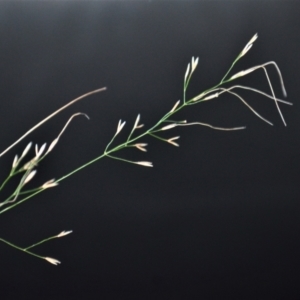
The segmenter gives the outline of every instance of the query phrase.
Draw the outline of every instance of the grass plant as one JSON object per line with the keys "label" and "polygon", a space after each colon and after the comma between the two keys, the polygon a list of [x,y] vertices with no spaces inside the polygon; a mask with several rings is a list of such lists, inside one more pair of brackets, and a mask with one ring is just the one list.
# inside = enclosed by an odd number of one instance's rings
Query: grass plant
{"label": "grass plant", "polygon": [[[138,114],[130,132],[125,141],[115,146],[115,139],[120,133],[126,124],[126,122],[121,120],[118,122],[116,131],[114,135],[108,143],[102,154],[90,161],[80,166],[63,176],[57,179],[54,178],[49,180],[42,185],[32,189],[26,189],[26,184],[34,179],[37,173],[37,167],[53,150],[73,118],[80,116],[89,117],[83,113],[73,114],[66,123],[56,138],[52,141],[48,147],[46,143],[40,146],[36,144],[34,146],[34,155],[30,157],[30,151],[33,147],[32,141],[26,146],[20,156],[15,155],[10,172],[0,187],[1,192],[10,180],[17,175],[21,175],[21,179],[13,192],[5,199],[0,201],[0,215],[12,209],[30,199],[40,193],[48,189],[56,186],[61,182],[72,175],[105,157],[145,167],[153,167],[153,163],[149,161],[135,161],[129,160],[120,156],[121,150],[127,148],[134,148],[143,152],[147,152],[147,144],[143,139],[148,136],[169,144],[173,146],[179,146],[178,141],[180,137],[175,135],[171,135],[167,138],[162,137],[161,133],[178,127],[199,125],[209,127],[216,130],[231,131],[244,129],[247,127],[243,126],[228,128],[220,127],[198,121],[176,120],[176,114],[180,111],[194,105],[217,98],[226,93],[236,97],[260,119],[270,125],[274,125],[256,111],[238,92],[240,90],[248,90],[262,95],[269,99],[273,100],[283,123],[286,127],[286,123],[280,108],[279,104],[285,104],[292,105],[292,103],[276,98],[274,90],[266,67],[274,66],[279,76],[283,97],[287,96],[280,69],[274,61],[267,62],[247,69],[230,76],[231,71],[238,61],[248,53],[258,36],[255,34],[246,45],[233,62],[219,83],[189,99],[186,96],[189,85],[193,74],[197,67],[199,59],[192,57],[191,61],[187,66],[183,81],[183,90],[182,101],[178,100],[164,116],[148,129],[143,130],[144,126],[141,122],[141,116]],[[259,69],[263,70],[270,90],[270,94],[264,92],[255,88],[247,86],[235,84],[228,87],[228,84]],[[42,240],[32,245],[25,247],[18,246],[0,237],[0,241],[16,249],[41,259],[43,259],[52,264],[57,265],[61,262],[56,259],[39,255],[32,251],[32,249],[53,239],[64,237],[73,231],[62,231],[61,233]],[[106,88],[105,87],[85,94],[73,100],[59,109],[37,124],[29,130],[1,153],[0,158],[36,129],[65,109],[76,102],[81,100],[93,94],[103,92]]]}

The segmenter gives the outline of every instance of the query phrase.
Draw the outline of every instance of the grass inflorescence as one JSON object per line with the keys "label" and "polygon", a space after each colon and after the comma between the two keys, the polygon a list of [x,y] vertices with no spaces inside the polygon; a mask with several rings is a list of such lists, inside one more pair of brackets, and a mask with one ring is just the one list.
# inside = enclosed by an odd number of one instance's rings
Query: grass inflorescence
{"label": "grass inflorescence", "polygon": [[[38,166],[53,150],[73,118],[80,116],[89,117],[85,114],[80,112],[72,115],[55,139],[52,141],[48,147],[46,143],[40,146],[35,143],[34,150],[34,156],[29,158],[30,151],[33,147],[32,141],[26,146],[20,156],[16,155],[13,160],[11,169],[7,177],[0,186],[0,191],[2,191],[8,182],[14,177],[21,174],[21,179],[13,192],[5,199],[0,201],[0,215],[12,209],[40,193],[48,189],[56,186],[62,181],[99,160],[106,157],[117,160],[146,167],[153,167],[153,163],[149,161],[135,161],[126,159],[119,155],[120,151],[126,148],[133,148],[146,153],[148,144],[143,140],[147,137],[151,137],[174,146],[179,147],[179,136],[170,135],[168,138],[164,138],[160,133],[179,127],[199,125],[208,127],[217,130],[230,131],[241,130],[247,128],[244,126],[230,127],[231,128],[221,127],[197,121],[176,120],[176,114],[186,108],[206,101],[210,101],[220,97],[222,94],[227,93],[237,98],[259,118],[268,124],[273,125],[270,121],[265,118],[254,109],[238,92],[240,90],[248,90],[262,95],[269,99],[273,100],[283,123],[286,127],[286,123],[279,106],[280,103],[285,104],[292,105],[292,103],[276,98],[271,81],[268,74],[267,67],[274,66],[279,76],[283,97],[287,96],[281,73],[279,68],[275,62],[271,61],[240,71],[233,75],[229,76],[233,68],[240,59],[245,56],[252,47],[258,36],[255,34],[246,45],[233,62],[219,83],[187,100],[186,95],[192,76],[196,69],[200,59],[192,57],[191,61],[187,66],[183,82],[183,99],[177,101],[165,115],[148,129],[144,130],[144,124],[141,123],[141,116],[138,114],[130,132],[125,141],[115,146],[115,138],[119,135],[126,124],[125,121],[119,120],[116,131],[104,150],[100,155],[63,176],[57,179],[53,178],[41,185],[33,189],[26,189],[26,184],[37,176],[37,170]],[[266,77],[268,85],[270,89],[270,94],[264,92],[249,86],[239,85],[234,85],[227,87],[227,84],[260,69],[262,69]],[[32,132],[60,112],[76,102],[93,94],[106,90],[105,87],[85,94],[73,100],[56,111],[30,129],[15,142],[3,151],[0,155],[1,157],[19,143]],[[73,231],[62,231],[60,234],[44,239],[32,245],[25,247],[18,246],[4,239],[0,238],[1,241],[14,248],[39,258],[43,259],[52,264],[56,265],[60,263],[57,259],[41,256],[31,251],[33,248],[53,239],[62,237],[71,233]]]}

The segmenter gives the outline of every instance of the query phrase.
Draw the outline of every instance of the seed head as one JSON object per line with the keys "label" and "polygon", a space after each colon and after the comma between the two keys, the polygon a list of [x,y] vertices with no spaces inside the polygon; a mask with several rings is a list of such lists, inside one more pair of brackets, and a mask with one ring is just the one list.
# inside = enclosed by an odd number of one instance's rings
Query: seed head
{"label": "seed head", "polygon": [[37,171],[35,170],[34,170],[30,172],[24,181],[23,185],[27,184],[35,175]]}
{"label": "seed head", "polygon": [[30,142],[25,148],[20,158],[22,158],[26,156],[26,155],[29,151],[32,145],[32,142]]}
{"label": "seed head", "polygon": [[37,165],[37,160],[35,156],[33,159],[32,159],[23,166],[23,170],[26,170],[31,169],[35,166]]}
{"label": "seed head", "polygon": [[205,96],[206,92],[204,92],[200,94],[192,99],[193,103],[194,102],[200,99]]}
{"label": "seed head", "polygon": [[203,100],[209,100],[215,98],[219,96],[219,93],[215,93],[211,95],[204,98]]}
{"label": "seed head", "polygon": [[249,44],[253,44],[256,40],[258,38],[258,34],[256,33],[250,40],[248,43]]}
{"label": "seed head", "polygon": [[177,126],[177,124],[173,123],[174,124],[170,124],[165,126],[161,128],[162,131],[167,130],[173,128]]}
{"label": "seed head", "polygon": [[241,71],[237,73],[230,78],[230,80],[236,79],[236,78],[244,76],[256,70],[257,68],[258,67],[253,67],[251,68],[250,68],[246,70]]}
{"label": "seed head", "polygon": [[139,143],[134,145],[134,146],[140,150],[144,152],[147,152],[147,149],[144,148],[149,144],[145,143]]}
{"label": "seed head", "polygon": [[122,120],[119,120],[119,121],[116,134],[114,135],[116,135],[121,131],[124,126],[126,122],[125,120],[122,124]]}
{"label": "seed head", "polygon": [[239,56],[240,57],[244,56],[251,48],[258,37],[257,32],[250,40],[246,45]]}
{"label": "seed head", "polygon": [[55,179],[52,179],[44,183],[41,187],[43,189],[45,189],[57,186],[58,184],[59,183],[55,182]]}
{"label": "seed head", "polygon": [[13,169],[17,167],[18,163],[18,155],[15,155],[12,166]]}
{"label": "seed head", "polygon": [[167,142],[175,146],[179,147],[179,144],[173,141],[178,139],[181,137],[179,136],[176,137],[174,137],[167,140]]}
{"label": "seed head", "polygon": [[52,150],[58,142],[59,138],[58,137],[54,139],[51,143],[47,151],[48,154],[51,150],[52,152]]}
{"label": "seed head", "polygon": [[180,104],[180,100],[178,100],[173,107],[170,112],[171,112],[171,113],[175,111],[175,110],[178,106]]}
{"label": "seed head", "polygon": [[45,149],[47,144],[45,143],[40,147],[42,148],[38,149],[38,145],[36,143],[35,147],[36,157],[34,158],[39,159],[43,153]]}
{"label": "seed head", "polygon": [[197,66],[198,65],[199,57],[196,58],[196,60],[193,56],[192,58],[192,59],[191,63],[192,67],[191,73],[193,73]]}
{"label": "seed head", "polygon": [[153,166],[152,162],[144,161],[140,161],[135,163],[137,164],[148,167],[153,167]]}
{"label": "seed head", "polygon": [[58,233],[57,238],[59,238],[67,235],[73,232],[72,231],[72,230],[68,231],[62,231],[59,235]]}
{"label": "seed head", "polygon": [[44,257],[44,259],[48,261],[50,263],[56,265],[60,264],[61,262],[56,259],[48,257]]}
{"label": "seed head", "polygon": [[138,128],[138,124],[140,120],[140,114],[138,114],[137,119],[136,117],[135,123],[133,128],[136,129],[134,128]]}
{"label": "seed head", "polygon": [[184,78],[184,82],[186,82],[190,69],[190,62],[187,67],[186,72]]}

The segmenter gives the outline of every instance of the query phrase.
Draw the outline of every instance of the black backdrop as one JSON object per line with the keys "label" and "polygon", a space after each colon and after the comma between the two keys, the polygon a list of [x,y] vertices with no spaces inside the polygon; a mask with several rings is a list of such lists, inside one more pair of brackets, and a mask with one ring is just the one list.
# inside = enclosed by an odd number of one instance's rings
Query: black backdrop
{"label": "black backdrop", "polygon": [[[0,236],[23,246],[64,230],[73,229],[74,233],[68,237],[50,242],[36,249],[39,254],[60,259],[63,263],[57,267],[1,244],[1,299],[39,298],[48,299],[155,299],[213,299],[300,299],[299,270],[300,193],[299,188],[299,110],[298,106],[299,84],[299,1],[111,1],[77,2],[67,1],[11,2],[0,3],[0,27],[1,149],[5,148],[28,129],[48,114],[72,99],[88,91],[105,86],[108,90],[76,104],[36,131],[1,159],[1,179],[5,178],[15,154],[21,152],[30,140],[36,143],[51,142],[72,113],[82,111],[90,115],[91,121],[80,118],[74,120],[51,156],[41,164],[34,183],[39,184],[53,177],[57,178],[101,153],[115,131],[119,119],[127,120],[126,134],[139,112],[146,126],[153,124],[181,98],[183,75],[191,56],[199,56],[199,66],[193,78],[189,92],[191,96],[219,82],[233,60],[252,36],[258,31],[259,39],[234,72],[274,59],[281,69],[292,106],[280,105],[288,125],[284,127],[272,101],[251,93],[243,93],[250,104],[274,123],[273,127],[259,120],[237,99],[228,96],[184,110],[179,117],[211,123],[217,126],[248,126],[245,131],[221,132],[201,127],[179,128],[169,132],[170,136],[181,135],[179,149],[146,137],[144,141],[150,143],[146,154],[133,150],[121,154],[131,159],[152,161],[155,168],[146,168],[105,159],[62,182],[59,187],[50,190],[0,216]],[[261,70],[240,82],[268,91],[267,82]],[[281,97],[278,78],[271,66],[270,73],[277,94]]]}

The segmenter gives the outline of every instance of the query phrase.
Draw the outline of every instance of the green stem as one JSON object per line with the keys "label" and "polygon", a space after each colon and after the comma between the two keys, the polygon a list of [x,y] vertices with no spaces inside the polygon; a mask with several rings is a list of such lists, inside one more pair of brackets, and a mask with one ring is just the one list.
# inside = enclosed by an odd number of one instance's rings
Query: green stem
{"label": "green stem", "polygon": [[136,163],[129,160],[123,158],[117,157],[110,155],[106,155],[109,157],[113,159],[122,161],[134,164],[136,164]]}
{"label": "green stem", "polygon": [[156,135],[152,133],[148,134],[153,137],[162,141],[165,141],[166,143],[166,139],[162,138],[161,137]]}
{"label": "green stem", "polygon": [[25,252],[26,251],[29,249],[31,249],[48,241],[53,239],[57,238],[57,235],[53,236],[52,236],[36,243],[28,247],[24,248]]}
{"label": "green stem", "polygon": [[238,61],[241,57],[240,58],[240,53],[238,56],[234,61],[226,73],[222,79],[219,84],[222,84],[225,80],[225,79],[231,71],[234,66]]}
{"label": "green stem", "polygon": [[12,176],[10,173],[9,175],[3,182],[0,188],[0,192],[11,178]]}
{"label": "green stem", "polygon": [[0,238],[0,242],[1,241],[14,248],[21,251],[36,257],[43,259],[45,259],[45,258],[32,252],[27,250],[29,248],[22,248],[2,238]]}
{"label": "green stem", "polygon": [[40,189],[40,190],[26,197],[11,205],[0,211],[0,215],[1,214],[7,211],[24,202],[36,195],[40,193],[46,189]]}

